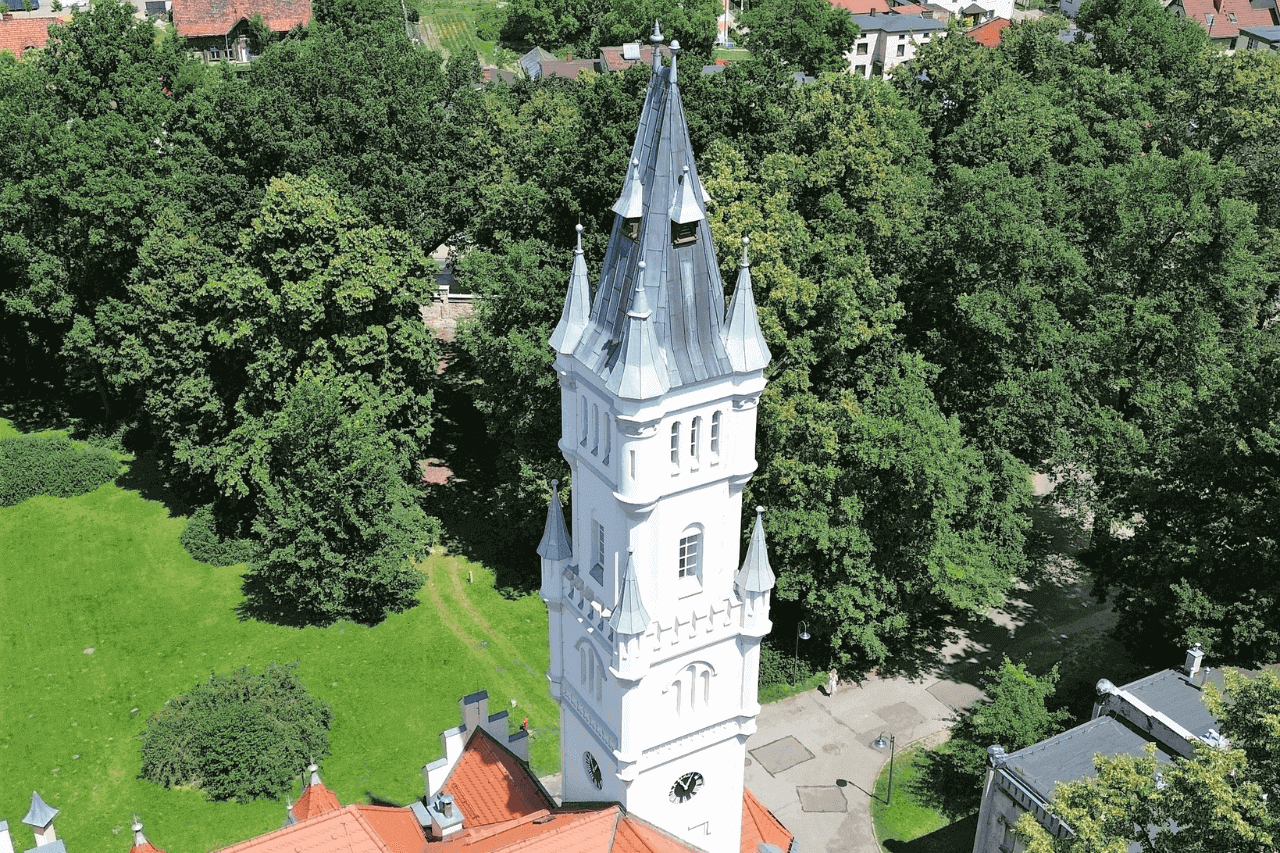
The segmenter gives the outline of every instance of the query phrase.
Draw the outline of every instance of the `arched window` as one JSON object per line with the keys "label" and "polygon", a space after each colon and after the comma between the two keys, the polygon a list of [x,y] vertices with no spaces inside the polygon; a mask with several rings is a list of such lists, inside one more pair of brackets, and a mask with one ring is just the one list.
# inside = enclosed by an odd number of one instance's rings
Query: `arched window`
{"label": "arched window", "polygon": [[699,461],[699,447],[702,417],[695,417],[691,422],[689,446],[689,453],[691,461],[695,464]]}
{"label": "arched window", "polygon": [[681,669],[677,676],[664,692],[670,695],[677,714],[694,713],[710,706],[710,688],[715,672],[709,663],[702,661],[697,661]]}
{"label": "arched window", "polygon": [[602,426],[604,434],[604,438],[603,463],[608,464],[610,460],[611,452],[612,425],[607,411],[604,416],[604,421]]}
{"label": "arched window", "polygon": [[598,406],[592,403],[591,410],[591,419],[593,432],[593,436],[591,453],[594,455],[598,454],[600,442],[600,427]]}
{"label": "arched window", "polygon": [[712,416],[710,434],[710,446],[711,462],[714,466],[719,460],[721,437],[722,423],[722,413],[719,411],[715,411]]}
{"label": "arched window", "polygon": [[702,532],[700,527],[695,526],[686,529],[682,535],[679,543],[678,564],[678,579],[699,579],[702,559]]}
{"label": "arched window", "polygon": [[606,677],[606,670],[605,665],[587,638],[580,638],[576,644],[580,654],[581,669],[580,674],[580,683],[583,688],[582,693],[586,698],[593,698],[597,702],[601,702],[603,684]]}

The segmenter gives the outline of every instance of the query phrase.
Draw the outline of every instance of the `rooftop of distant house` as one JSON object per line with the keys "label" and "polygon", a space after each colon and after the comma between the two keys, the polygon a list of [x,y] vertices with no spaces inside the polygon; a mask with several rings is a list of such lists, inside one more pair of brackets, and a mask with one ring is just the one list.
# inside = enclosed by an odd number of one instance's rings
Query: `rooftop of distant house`
{"label": "rooftop of distant house", "polygon": [[833,6],[845,9],[854,15],[901,14],[921,14],[926,10],[921,6],[911,3],[901,3],[893,6],[886,0],[830,0]]}
{"label": "rooftop of distant house", "polygon": [[304,26],[311,21],[311,0],[173,0],[173,22],[180,36],[191,38],[224,36],[243,20],[248,21],[256,14],[261,16],[268,29],[274,32],[287,32],[297,26]]}
{"label": "rooftop of distant house", "polygon": [[1207,30],[1212,39],[1229,39],[1237,37],[1242,26],[1248,27],[1267,26],[1276,23],[1270,9],[1266,7],[1256,8],[1247,0],[1175,0],[1174,6],[1180,6],[1187,17],[1196,21]]}
{"label": "rooftop of distant house", "polygon": [[994,47],[1000,44],[1004,30],[1011,25],[1011,20],[1001,17],[997,17],[968,31],[966,35],[983,46]]}
{"label": "rooftop of distant house", "polygon": [[[614,72],[623,71],[634,65],[641,64],[652,65],[653,51],[653,46],[649,44],[635,43],[630,43],[616,46],[601,46],[600,51],[600,70]],[[660,45],[660,51],[665,61],[669,62],[671,53],[667,45]]]}
{"label": "rooftop of distant house", "polygon": [[947,25],[935,19],[912,14],[903,15],[895,14],[886,15],[856,15],[852,18],[864,32],[908,33],[927,32],[945,30]]}
{"label": "rooftop of distant house", "polygon": [[1275,25],[1261,26],[1251,26],[1240,26],[1240,34],[1260,41],[1272,44],[1280,43],[1280,26]]}
{"label": "rooftop of distant house", "polygon": [[43,48],[49,40],[48,28],[53,22],[66,22],[67,18],[34,17],[30,18],[21,18],[5,12],[0,18],[0,51],[6,50],[11,52],[20,60],[26,50]]}

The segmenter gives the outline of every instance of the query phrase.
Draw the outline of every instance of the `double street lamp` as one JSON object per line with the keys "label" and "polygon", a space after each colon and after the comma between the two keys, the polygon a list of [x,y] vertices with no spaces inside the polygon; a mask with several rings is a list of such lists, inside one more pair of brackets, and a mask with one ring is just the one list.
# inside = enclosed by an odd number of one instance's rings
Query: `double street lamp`
{"label": "double street lamp", "polygon": [[893,734],[889,733],[886,741],[886,732],[882,731],[878,737],[873,741],[871,745],[878,750],[884,750],[887,746],[890,750],[890,765],[888,791],[888,795],[886,805],[891,806],[892,802],[894,771],[894,759],[896,748],[896,742]]}

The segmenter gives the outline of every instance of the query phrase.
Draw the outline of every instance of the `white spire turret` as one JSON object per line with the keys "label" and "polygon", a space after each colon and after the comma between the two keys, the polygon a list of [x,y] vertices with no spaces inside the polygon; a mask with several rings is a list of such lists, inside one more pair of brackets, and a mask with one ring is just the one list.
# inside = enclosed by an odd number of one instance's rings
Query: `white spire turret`
{"label": "white spire turret", "polygon": [[760,329],[757,308],[754,300],[748,255],[749,238],[742,237],[743,252],[738,278],[723,334],[725,349],[736,373],[748,373],[761,370],[771,361],[771,354]]}
{"label": "white spire turret", "polygon": [[563,353],[571,352],[578,342],[587,326],[590,312],[590,289],[582,244],[583,226],[579,223],[576,227],[577,240],[567,294],[561,317],[551,336],[549,343],[556,351]]}

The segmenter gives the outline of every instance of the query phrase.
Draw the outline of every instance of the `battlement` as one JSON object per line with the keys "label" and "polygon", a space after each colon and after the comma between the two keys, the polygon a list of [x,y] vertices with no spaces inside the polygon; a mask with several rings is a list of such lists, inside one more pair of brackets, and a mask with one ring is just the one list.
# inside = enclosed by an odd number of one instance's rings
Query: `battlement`
{"label": "battlement", "polygon": [[423,766],[422,770],[427,798],[437,795],[463,752],[468,742],[476,730],[482,729],[526,764],[529,760],[529,747],[528,732],[522,728],[513,734],[508,732],[508,712],[503,710],[495,714],[489,714],[489,699],[487,691],[481,691],[460,698],[459,703],[462,725],[441,732],[440,737],[444,756]]}

